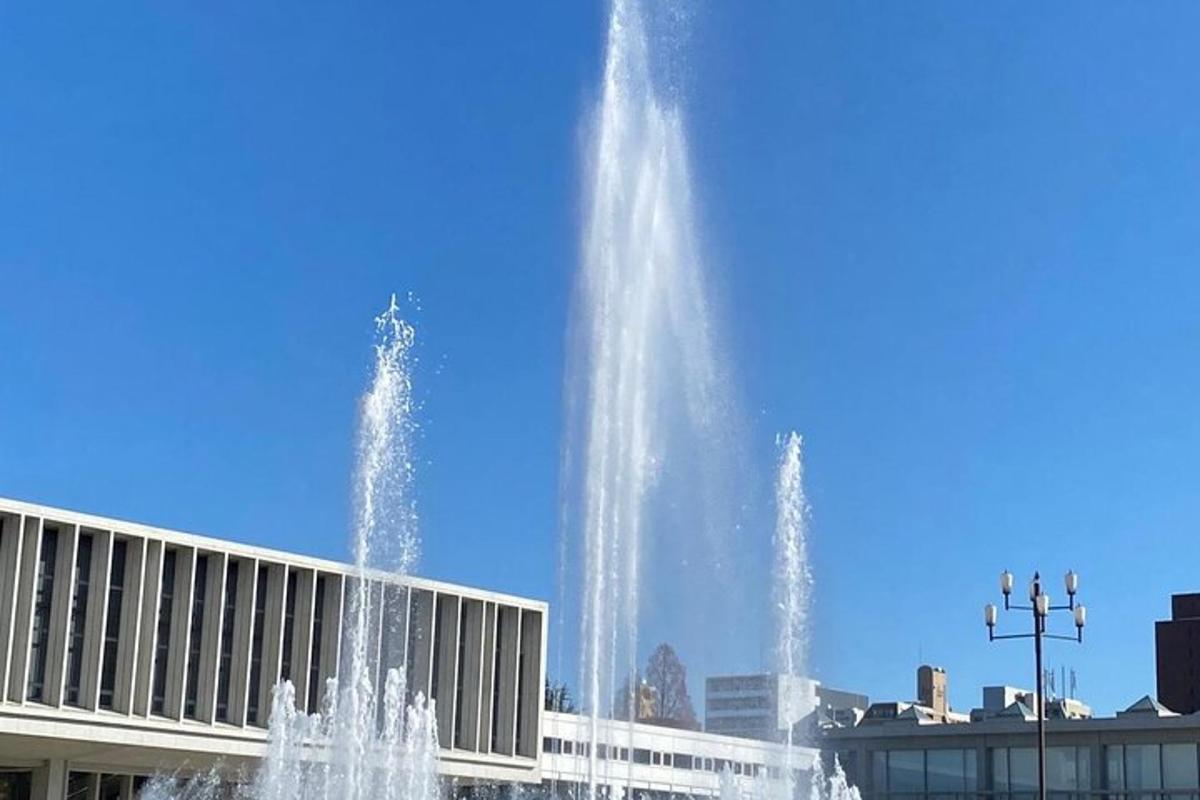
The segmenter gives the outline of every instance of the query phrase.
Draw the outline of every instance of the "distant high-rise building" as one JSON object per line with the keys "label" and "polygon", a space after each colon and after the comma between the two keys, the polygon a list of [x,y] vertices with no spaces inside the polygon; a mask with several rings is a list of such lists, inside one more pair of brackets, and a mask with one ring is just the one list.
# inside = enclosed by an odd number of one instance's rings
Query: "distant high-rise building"
{"label": "distant high-rise building", "polygon": [[1158,701],[1173,712],[1188,714],[1200,711],[1200,593],[1172,595],[1172,619],[1156,622],[1156,648]]}

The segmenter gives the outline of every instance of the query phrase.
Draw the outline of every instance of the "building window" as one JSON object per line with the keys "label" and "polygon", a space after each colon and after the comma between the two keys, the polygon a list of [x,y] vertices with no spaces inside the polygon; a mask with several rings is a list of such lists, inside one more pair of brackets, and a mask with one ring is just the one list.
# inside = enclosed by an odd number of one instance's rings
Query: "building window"
{"label": "building window", "polygon": [[167,669],[170,646],[177,552],[173,548],[165,551],[163,558],[162,574],[155,654],[151,713],[162,715],[165,711]]}
{"label": "building window", "polygon": [[231,558],[227,565],[225,583],[216,706],[216,719],[229,722],[229,703],[231,674],[236,616],[239,563]]}
{"label": "building window", "polygon": [[[1167,790],[1196,789],[1200,782],[1200,770],[1197,757],[1197,745],[1193,743],[1174,743],[1170,744],[1136,744],[1106,746],[1106,788],[1120,790]],[[1150,798],[1155,795],[1130,795],[1135,798]]]}
{"label": "building window", "polygon": [[292,676],[293,647],[296,605],[297,571],[289,569],[287,578],[281,666],[280,680],[290,680]]}
{"label": "building window", "polygon": [[1172,744],[1163,744],[1161,749],[1162,765],[1163,788],[1171,790],[1180,789],[1194,789],[1200,786],[1200,771],[1197,756],[1197,745],[1193,743],[1174,743]]}
{"label": "building window", "polygon": [[311,653],[310,657],[308,683],[308,711],[313,712],[318,711],[321,698],[320,671],[324,617],[324,609],[327,577],[320,574],[316,579],[314,593],[314,604]]}
{"label": "building window", "polygon": [[267,597],[268,567],[260,566],[257,570],[249,679],[248,719],[256,725],[258,720],[260,687],[261,681],[266,607]]}
{"label": "building window", "polygon": [[203,641],[203,634],[207,581],[207,569],[210,558],[206,555],[199,555],[196,560],[194,574],[190,622],[186,687],[184,716],[194,720],[197,715],[198,683]]}
{"label": "building window", "polygon": [[127,551],[127,541],[118,539],[113,542],[112,556],[107,599],[106,622],[104,636],[99,703],[101,708],[114,709],[115,685],[118,653],[119,649]]}
{"label": "building window", "polygon": [[[974,749],[949,749],[875,751],[872,755],[872,777],[874,793],[881,794],[930,795],[934,796],[961,795],[977,791],[977,772],[976,755]],[[1008,759],[1006,751],[1002,757]]]}
{"label": "building window", "polygon": [[57,556],[58,532],[56,528],[45,528],[42,534],[37,572],[31,641],[30,668],[27,690],[27,698],[31,700],[42,700],[43,696],[52,601],[53,597],[55,565]]}
{"label": "building window", "polygon": [[76,706],[80,706],[80,690],[85,632],[88,608],[88,601],[93,543],[93,536],[89,534],[80,534],[77,545],[74,578],[74,592],[71,607],[70,631],[68,643],[67,678],[65,703]]}
{"label": "building window", "polygon": [[[467,653],[466,649],[468,617],[468,600],[462,599],[460,603],[457,656],[457,664],[455,686],[455,728],[456,744],[462,747],[469,736],[465,723],[465,713],[463,695],[466,678],[466,667]],[[472,740],[465,743],[469,749],[474,749],[475,744]]]}
{"label": "building window", "polygon": [[[1037,766],[1037,751],[1033,748],[996,748],[991,751],[992,774],[991,787],[998,795],[1009,796],[1036,793],[1038,789]],[[1048,747],[1046,756],[1047,791],[1058,793],[1086,792],[1091,787],[1091,750],[1086,747]]]}
{"label": "building window", "polygon": [[497,608],[495,619],[493,664],[492,681],[492,727],[490,741],[490,748],[493,753],[498,750],[500,727],[500,700],[501,670],[502,662],[501,657],[505,615]]}

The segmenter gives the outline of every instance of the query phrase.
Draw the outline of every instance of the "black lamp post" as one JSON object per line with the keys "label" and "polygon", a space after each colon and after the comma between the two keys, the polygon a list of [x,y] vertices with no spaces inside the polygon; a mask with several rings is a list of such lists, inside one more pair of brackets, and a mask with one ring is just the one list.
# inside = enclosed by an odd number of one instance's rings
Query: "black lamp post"
{"label": "black lamp post", "polygon": [[[1065,605],[1052,605],[1050,597],[1043,590],[1040,575],[1036,572],[1030,584],[1030,605],[1018,605],[1009,603],[1014,583],[1012,573],[1006,571],[999,577],[1005,610],[1024,610],[1032,612],[1033,632],[1026,634],[1012,634],[996,635],[995,630],[999,610],[992,604],[985,605],[985,622],[988,628],[990,641],[1005,639],[1034,639],[1036,683],[1035,711],[1037,722],[1039,800],[1046,800],[1046,761],[1044,679],[1042,661],[1043,639],[1057,639],[1081,643],[1086,619],[1086,607],[1075,602],[1078,585],[1078,575],[1073,571],[1067,571],[1064,581],[1069,602]],[[1076,636],[1052,634],[1046,632],[1046,620],[1051,611],[1065,610],[1072,612],[1076,630]]]}

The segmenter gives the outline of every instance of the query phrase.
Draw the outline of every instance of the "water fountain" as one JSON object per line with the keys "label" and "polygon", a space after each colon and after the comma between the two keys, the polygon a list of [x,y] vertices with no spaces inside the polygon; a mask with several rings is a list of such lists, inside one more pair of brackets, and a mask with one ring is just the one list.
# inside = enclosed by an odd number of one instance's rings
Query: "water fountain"
{"label": "water fountain", "polygon": [[[414,471],[413,438],[416,427],[411,376],[415,330],[399,317],[399,308],[394,295],[388,308],[376,321],[375,368],[372,383],[362,402],[355,479],[354,555],[357,577],[350,585],[342,677],[328,681],[321,711],[310,715],[297,710],[292,684],[286,680],[276,687],[269,723],[269,750],[249,789],[254,800],[435,800],[439,796],[437,731],[434,705],[418,695],[406,709],[405,672],[394,668],[387,670],[381,697],[373,681],[380,671],[368,639],[368,619],[377,618],[379,597],[372,595],[367,573],[383,569],[393,581],[405,577],[417,557],[418,543],[416,506],[411,492]],[[408,641],[402,630],[392,631],[402,646]]]}
{"label": "water fountain", "polygon": [[[653,516],[653,503],[666,477],[691,467],[674,446],[681,435],[699,441],[712,433],[728,410],[699,244],[694,225],[687,145],[681,111],[662,88],[645,23],[648,9],[636,0],[613,0],[608,30],[604,78],[588,151],[576,338],[571,354],[568,401],[576,419],[576,437],[567,442],[567,463],[577,459],[581,576],[580,687],[591,726],[588,797],[595,800],[601,785],[621,785],[620,775],[605,772],[618,767],[597,757],[598,731],[617,687],[635,673],[639,619],[644,609],[641,559],[657,537],[668,536],[672,526]],[[775,670],[789,677],[804,673],[811,580],[806,547],[807,508],[803,491],[800,436],[792,434],[784,439],[777,487],[776,564],[778,650]],[[780,780],[757,782],[753,793],[763,798],[797,795],[789,733]],[[832,777],[814,773],[812,797],[850,797],[837,766]],[[721,794],[743,793],[744,783],[724,775]],[[813,709],[793,701],[786,713],[794,722]],[[685,502],[700,502],[707,493],[695,486]]]}
{"label": "water fountain", "polygon": [[[582,544],[580,688],[594,734],[618,685],[634,672],[640,596],[640,566],[647,530],[647,502],[664,469],[681,470],[686,465],[670,459],[672,428],[701,433],[717,423],[721,392],[703,276],[693,229],[686,144],[679,110],[662,102],[651,78],[650,54],[641,9],[636,0],[614,0],[610,19],[603,87],[592,133],[577,313],[578,339],[570,365],[581,399],[578,410],[579,526]],[[593,798],[602,765],[592,747],[590,793]]]}
{"label": "water fountain", "polygon": [[[808,621],[812,590],[812,577],[807,549],[807,526],[809,511],[803,484],[802,438],[794,430],[780,439],[781,453],[776,484],[776,522],[774,536],[774,592],[776,604],[776,671],[790,681],[807,674]],[[794,779],[794,741],[796,725],[814,710],[807,693],[800,685],[788,684],[784,700],[784,720],[787,725],[786,745],[782,776],[788,797],[792,796],[791,783]]]}

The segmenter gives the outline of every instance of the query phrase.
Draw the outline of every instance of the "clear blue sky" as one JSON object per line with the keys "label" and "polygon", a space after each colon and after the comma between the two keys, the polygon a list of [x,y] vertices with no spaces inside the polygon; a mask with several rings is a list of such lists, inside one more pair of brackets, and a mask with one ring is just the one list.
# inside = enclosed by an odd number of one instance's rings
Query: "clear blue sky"
{"label": "clear blue sky", "polygon": [[[1077,667],[1082,695],[1107,712],[1153,690],[1153,621],[1167,614],[1169,592],[1200,588],[1200,271],[1200,47],[1200,6],[1190,3],[709,3],[694,6],[685,92],[706,249],[720,292],[754,445],[766,472],[775,431],[795,426],[806,434],[819,592],[815,661],[820,678],[883,698],[912,696],[919,657],[948,667],[955,706],[977,704],[979,684],[1031,681],[1026,647],[985,643],[980,614],[1000,570],[1080,570],[1093,621],[1086,646],[1052,648],[1049,662]],[[421,297],[423,429],[421,495],[427,575],[555,599],[556,490],[566,303],[577,253],[580,117],[591,106],[601,65],[605,6],[590,2],[401,7],[396,4],[79,4],[50,13],[39,3],[9,2],[0,13],[0,494],[326,555],[344,556],[355,403],[368,374],[370,319],[394,289]]]}

